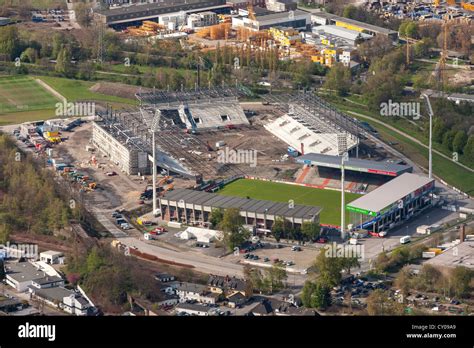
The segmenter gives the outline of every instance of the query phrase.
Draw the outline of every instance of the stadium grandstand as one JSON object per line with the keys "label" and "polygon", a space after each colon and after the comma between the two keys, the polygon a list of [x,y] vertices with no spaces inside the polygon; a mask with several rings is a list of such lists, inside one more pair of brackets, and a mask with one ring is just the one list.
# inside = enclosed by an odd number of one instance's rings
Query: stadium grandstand
{"label": "stadium grandstand", "polygon": [[375,233],[384,232],[394,227],[419,214],[432,205],[431,193],[435,187],[435,180],[418,175],[410,173],[404,173],[380,187],[345,206],[350,213],[350,222],[352,229],[364,229]]}
{"label": "stadium grandstand", "polygon": [[340,155],[355,148],[356,154],[358,153],[359,138],[361,129],[357,121],[342,113],[337,110],[332,106],[310,92],[301,92],[285,96],[269,95],[263,97],[269,103],[279,108],[284,115],[266,125],[265,128],[274,135],[292,147],[298,150],[301,154],[310,153],[314,153],[332,155]]}
{"label": "stadium grandstand", "polygon": [[[354,158],[350,158],[344,165],[345,171],[352,171],[362,173],[368,173],[377,175],[390,176],[395,177],[407,172],[412,172],[413,168],[411,166],[387,161],[376,161]],[[306,165],[319,167],[341,169],[341,157],[314,153],[309,153],[298,158],[296,162]]]}
{"label": "stadium grandstand", "polygon": [[291,208],[287,203],[236,197],[219,195],[218,194],[178,188],[173,191],[165,193],[163,197],[159,197],[159,205],[162,216],[165,221],[173,221],[184,222],[188,224],[198,223],[203,225],[208,223],[213,209],[220,209],[235,208],[239,209],[241,215],[245,220],[245,224],[257,226],[257,228],[270,229],[276,218],[280,217],[286,219],[291,222],[293,227],[300,227],[304,221],[319,223],[320,207],[300,205],[295,205]]}

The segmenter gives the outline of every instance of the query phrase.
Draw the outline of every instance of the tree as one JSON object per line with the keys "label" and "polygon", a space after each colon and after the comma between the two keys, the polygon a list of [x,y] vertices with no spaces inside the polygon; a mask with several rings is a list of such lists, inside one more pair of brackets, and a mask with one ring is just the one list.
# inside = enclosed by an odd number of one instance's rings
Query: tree
{"label": "tree", "polygon": [[287,273],[285,269],[276,265],[274,265],[270,268],[265,269],[265,273],[264,282],[268,288],[267,289],[269,293],[273,293],[280,290],[284,288],[284,281],[288,278]]}
{"label": "tree", "polygon": [[442,144],[445,148],[449,150],[453,150],[453,142],[456,135],[456,131],[454,130],[450,130],[446,132],[445,132],[443,136]]}
{"label": "tree", "polygon": [[336,91],[337,95],[341,96],[345,95],[350,91],[351,83],[351,72],[349,68],[340,63],[336,63],[330,70],[326,77],[325,85],[324,83],[325,88]]}
{"label": "tree", "polygon": [[388,292],[380,289],[375,289],[367,298],[367,311],[369,315],[399,315],[403,314],[403,305],[390,298]]}
{"label": "tree", "polygon": [[462,153],[464,148],[467,143],[468,138],[466,133],[462,130],[459,130],[456,134],[453,140],[452,147],[453,147],[453,151],[460,153]]}
{"label": "tree", "polygon": [[238,247],[247,240],[250,236],[250,232],[243,227],[242,220],[239,209],[235,208],[229,208],[231,209],[226,209],[223,215],[221,223],[220,222],[219,227],[224,233],[224,244],[227,246],[228,250],[232,250],[237,247]]}
{"label": "tree", "polygon": [[254,276],[255,271],[250,265],[246,264],[244,267],[243,271],[245,283],[245,294],[247,298],[252,296],[253,292],[254,294],[254,289],[258,287],[256,286],[260,284],[257,280],[256,282],[255,274]]}
{"label": "tree", "polygon": [[401,37],[405,37],[414,38],[418,38],[418,26],[416,22],[412,21],[406,21],[401,24],[399,28],[399,32]]}
{"label": "tree", "polygon": [[416,287],[422,290],[432,291],[438,288],[442,277],[442,273],[435,267],[429,264],[424,264],[417,277],[416,282]]}
{"label": "tree", "polygon": [[38,54],[37,50],[31,47],[29,47],[21,54],[20,59],[22,62],[31,63],[35,63],[38,58]]}
{"label": "tree", "polygon": [[272,234],[278,243],[280,239],[288,237],[289,232],[290,233],[292,228],[291,224],[292,223],[287,220],[283,218],[279,217],[277,217],[274,222],[272,226]]}
{"label": "tree", "polygon": [[433,122],[433,140],[436,142],[441,143],[443,139],[443,136],[446,131],[446,126],[442,118],[436,117]]}
{"label": "tree", "polygon": [[450,278],[450,282],[455,296],[462,297],[466,297],[472,295],[471,290],[471,285],[470,287],[471,282],[474,277],[474,272],[468,268],[463,266],[457,266],[451,271]]}
{"label": "tree", "polygon": [[213,226],[219,226],[219,225],[222,221],[223,220],[224,212],[221,208],[217,209],[212,209],[211,214],[209,220]]}
{"label": "tree", "polygon": [[474,162],[474,135],[470,135],[468,140],[465,146],[464,147],[463,152],[469,162]]}
{"label": "tree", "polygon": [[341,264],[337,258],[329,257],[332,246],[321,249],[314,263],[314,267],[316,268],[319,273],[319,279],[325,284],[331,287],[335,286],[339,284],[342,278],[341,273],[342,268]]}
{"label": "tree", "polygon": [[92,20],[90,7],[83,3],[80,2],[75,5],[75,12],[77,21],[80,25],[84,27],[88,27],[90,24]]}
{"label": "tree", "polygon": [[331,303],[330,288],[323,283],[318,281],[316,282],[306,281],[302,290],[301,299],[305,307],[310,308],[326,309]]}
{"label": "tree", "polygon": [[317,282],[313,293],[311,297],[311,304],[313,308],[324,309],[325,309],[330,306],[331,302],[330,288],[326,285],[321,282]]}
{"label": "tree", "polygon": [[411,275],[410,270],[408,266],[406,266],[402,268],[402,269],[398,274],[396,278],[394,283],[396,287],[400,289],[401,292],[404,297],[408,296],[408,293],[411,287]]}
{"label": "tree", "polygon": [[340,260],[341,268],[345,270],[346,270],[347,273],[350,274],[351,268],[358,267],[360,267],[360,264],[357,257],[342,257],[344,258],[339,258]]}
{"label": "tree", "polygon": [[13,26],[8,26],[0,28],[0,55],[4,55],[8,59],[16,59],[17,55],[20,48],[20,42],[17,27],[12,25]]}
{"label": "tree", "polygon": [[67,77],[69,77],[71,73],[71,54],[70,50],[68,46],[64,46],[59,53],[57,59],[55,69],[55,71]]}

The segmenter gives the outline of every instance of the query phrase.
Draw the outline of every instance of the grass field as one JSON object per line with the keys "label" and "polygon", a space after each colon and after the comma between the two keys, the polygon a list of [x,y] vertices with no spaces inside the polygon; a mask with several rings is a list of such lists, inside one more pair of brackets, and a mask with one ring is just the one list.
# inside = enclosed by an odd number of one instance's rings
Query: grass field
{"label": "grass field", "polygon": [[88,100],[86,101],[108,102],[114,105],[121,105],[125,104],[130,105],[135,105],[138,103],[133,95],[130,99],[122,98],[93,92],[89,89],[96,83],[93,82],[69,79],[65,78],[40,76],[38,78],[60,93],[63,96],[70,102]]}
{"label": "grass field", "polygon": [[[331,190],[325,190],[307,187],[285,184],[257,180],[241,179],[231,183],[218,192],[222,195],[242,197],[249,197],[254,199],[269,200],[279,202],[286,202],[293,200],[297,204],[323,207],[319,221],[323,224],[340,225],[340,192]],[[361,195],[350,193],[346,193],[346,204],[356,199]],[[346,214],[346,221],[348,221],[349,213]]]}
{"label": "grass field", "polygon": [[18,112],[29,112],[37,110],[53,109],[58,100],[57,98],[31,78],[26,76],[9,76],[7,77],[0,77],[0,115]]}

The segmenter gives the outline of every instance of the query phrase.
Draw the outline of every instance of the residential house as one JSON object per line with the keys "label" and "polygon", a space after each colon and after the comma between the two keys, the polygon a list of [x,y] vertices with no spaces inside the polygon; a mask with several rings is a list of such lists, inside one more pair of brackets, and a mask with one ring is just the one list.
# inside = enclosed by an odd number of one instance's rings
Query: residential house
{"label": "residential house", "polygon": [[220,294],[209,291],[207,286],[198,284],[184,282],[180,282],[176,289],[176,294],[180,297],[180,302],[193,301],[193,300],[202,303],[211,304],[215,304],[218,299]]}
{"label": "residential house", "polygon": [[171,282],[176,280],[176,277],[172,275],[165,273],[159,273],[155,275],[155,279],[163,283]]}
{"label": "residential house", "polygon": [[246,283],[244,280],[234,277],[224,276],[210,275],[207,283],[210,291],[218,294],[222,294],[227,298],[237,293],[240,293],[245,296],[246,294]]}
{"label": "residential house", "polygon": [[176,307],[176,312],[179,313],[185,313],[189,315],[198,316],[210,316],[210,311],[214,308],[206,306],[197,304],[183,303],[179,303]]}
{"label": "residential house", "polygon": [[72,290],[67,289],[63,287],[56,287],[41,289],[37,289],[33,287],[30,287],[30,295],[32,299],[38,299],[43,301],[49,305],[61,309],[70,314],[81,316],[92,314],[96,309],[81,295]]}

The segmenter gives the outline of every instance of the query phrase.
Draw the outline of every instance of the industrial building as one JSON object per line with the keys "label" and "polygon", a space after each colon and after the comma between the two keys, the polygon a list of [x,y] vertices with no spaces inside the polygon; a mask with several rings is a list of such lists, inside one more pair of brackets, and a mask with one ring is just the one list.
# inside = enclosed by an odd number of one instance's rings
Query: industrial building
{"label": "industrial building", "polygon": [[353,228],[359,229],[360,228],[376,232],[386,231],[398,225],[419,214],[432,205],[431,194],[435,187],[435,180],[418,175],[409,173],[405,173],[400,176],[390,181],[386,184],[363,196],[347,205],[346,208],[350,212],[350,222]]}
{"label": "industrial building", "polygon": [[133,4],[133,5],[96,11],[95,15],[101,22],[117,29],[139,24],[145,20],[157,20],[161,17],[173,14],[180,16],[184,14],[188,14],[208,11],[221,12],[226,12],[230,11],[230,7],[225,0],[165,0],[157,3]]}
{"label": "industrial building", "polygon": [[372,35],[381,35],[386,36],[395,41],[398,39],[398,32],[392,30],[369,24],[351,19],[346,18],[335,15],[330,13],[319,11],[311,11],[311,20],[313,24],[322,25],[334,25],[343,28]]}
{"label": "industrial building", "polygon": [[243,27],[254,31],[258,31],[271,28],[272,27],[286,27],[303,30],[307,29],[311,23],[311,16],[308,12],[300,10],[294,10],[296,11],[268,13],[262,14],[256,13],[252,20],[251,16],[240,15],[232,18],[232,27],[235,28]]}
{"label": "industrial building", "polygon": [[321,208],[313,206],[295,205],[291,207],[286,203],[279,203],[270,201],[242,198],[225,196],[213,193],[184,189],[175,189],[174,191],[168,192],[162,197],[158,198],[160,211],[164,220],[183,222],[187,224],[202,224],[208,222],[213,209],[219,209],[236,208],[240,210],[240,214],[245,221],[245,224],[256,226],[257,228],[270,229],[277,217],[284,218],[291,222],[293,227],[300,227],[302,223],[306,221],[319,223],[319,216]]}

